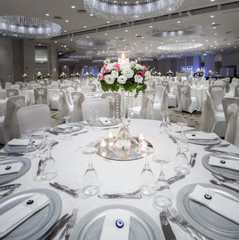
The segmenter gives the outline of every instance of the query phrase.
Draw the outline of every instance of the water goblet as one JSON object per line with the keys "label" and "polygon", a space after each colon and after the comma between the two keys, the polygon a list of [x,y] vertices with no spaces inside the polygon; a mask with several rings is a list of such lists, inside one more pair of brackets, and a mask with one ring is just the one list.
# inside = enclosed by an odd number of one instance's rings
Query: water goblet
{"label": "water goblet", "polygon": [[160,134],[168,134],[169,130],[169,126],[166,120],[167,120],[168,112],[166,111],[164,111],[160,114],[162,114],[162,118],[163,118],[161,123],[160,126]]}
{"label": "water goblet", "polygon": [[91,147],[87,147],[82,150],[82,153],[89,156],[88,168],[87,169],[83,177],[83,187],[82,191],[83,195],[87,197],[94,196],[98,194],[100,190],[99,177],[93,165],[92,160],[92,155],[96,153],[98,150],[97,148]]}
{"label": "water goblet", "polygon": [[151,169],[149,165],[148,158],[146,158],[144,167],[141,172],[140,177],[140,188],[139,188],[142,195],[146,197],[152,197],[154,195],[155,191],[155,178]]}
{"label": "water goblet", "polygon": [[187,123],[181,122],[177,124],[179,125],[181,129],[179,145],[179,151],[185,152],[189,151],[189,145],[186,135],[185,137],[184,126],[187,126]]}
{"label": "water goblet", "polygon": [[72,130],[70,129],[69,122],[70,116],[66,116],[63,118],[65,121],[66,126],[63,132],[63,136],[62,139],[64,140],[68,140],[72,139]]}
{"label": "water goblet", "polygon": [[170,160],[170,158],[166,156],[156,155],[153,158],[154,161],[158,163],[160,163],[160,173],[158,179],[157,179],[155,188],[157,192],[153,200],[153,204],[155,208],[161,211],[166,209],[172,205],[172,194],[168,183],[165,178],[163,167],[163,164],[168,163]]}

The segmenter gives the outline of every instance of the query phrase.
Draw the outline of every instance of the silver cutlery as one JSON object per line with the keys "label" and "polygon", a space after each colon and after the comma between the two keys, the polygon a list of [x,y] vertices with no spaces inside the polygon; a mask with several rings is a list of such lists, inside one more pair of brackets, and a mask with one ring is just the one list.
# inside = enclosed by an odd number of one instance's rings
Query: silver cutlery
{"label": "silver cutlery", "polygon": [[125,199],[141,199],[142,197],[142,195],[125,194],[101,194],[96,196],[100,197],[98,198],[109,199],[118,199],[116,198]]}
{"label": "silver cutlery", "polygon": [[14,188],[20,187],[21,184],[10,184],[8,185],[0,186],[0,191],[3,191],[8,190]]}
{"label": "silver cutlery", "polygon": [[45,234],[38,239],[39,240],[52,240],[58,233],[66,224],[70,219],[73,216],[68,214],[66,214],[58,220]]}
{"label": "silver cutlery", "polygon": [[192,169],[195,165],[197,154],[198,153],[194,153],[192,154],[191,155],[190,161],[189,164],[191,165]]}
{"label": "silver cutlery", "polygon": [[18,153],[11,153],[1,152],[0,155],[0,157],[17,157],[24,156],[24,154]]}
{"label": "silver cutlery", "polygon": [[72,212],[72,216],[69,220],[65,228],[61,234],[58,240],[62,240],[65,235],[65,239],[69,239],[70,235],[75,224],[77,220],[78,209],[74,208]]}
{"label": "silver cutlery", "polygon": [[115,127],[110,127],[102,128],[102,130],[106,130],[115,129],[119,128],[119,126]]}
{"label": "silver cutlery", "polygon": [[168,134],[169,138],[174,142],[172,143],[177,143],[177,140],[170,134]]}
{"label": "silver cutlery", "polygon": [[188,232],[193,239],[198,240],[206,239],[205,237],[200,234],[197,230],[181,217],[181,216],[177,211],[175,208],[169,208],[171,209],[167,209],[166,214],[170,221],[174,222],[179,225],[182,229]]}
{"label": "silver cutlery", "polygon": [[75,192],[79,190],[80,189],[77,189],[73,190],[75,189],[70,189],[70,188],[64,185],[62,185],[58,183],[54,182],[55,183],[49,183],[51,186],[59,190],[61,190],[67,193],[76,198],[78,197],[78,194]]}
{"label": "silver cutlery", "polygon": [[9,189],[10,190],[5,193],[0,195],[0,199],[1,199],[8,196],[13,193],[13,191],[21,185],[22,184],[15,184],[15,186],[13,186],[13,187]]}
{"label": "silver cutlery", "polygon": [[165,211],[161,211],[159,216],[162,230],[165,238],[167,240],[176,240],[176,239],[175,235],[167,218]]}
{"label": "silver cutlery", "polygon": [[38,165],[38,167],[36,175],[39,176],[40,175],[43,168],[43,163],[46,161],[42,159],[40,159]]}
{"label": "silver cutlery", "polygon": [[214,149],[211,147],[205,147],[204,150],[210,152],[215,153],[219,153],[228,155],[232,156],[239,157],[239,154],[232,152],[223,151]]}
{"label": "silver cutlery", "polygon": [[[201,132],[201,131],[195,128],[191,128],[193,129],[189,129],[182,131],[185,132],[192,132],[190,131],[195,132]],[[180,129],[179,131],[175,131],[175,133],[182,133],[182,132]]]}
{"label": "silver cutlery", "polygon": [[212,179],[209,181],[213,184],[227,188],[238,193],[239,193],[239,189],[237,189],[227,185],[220,182],[215,181],[215,180]]}
{"label": "silver cutlery", "polygon": [[175,182],[179,180],[184,178],[186,176],[184,174],[178,173],[176,175],[172,177],[167,180],[168,184],[170,185]]}
{"label": "silver cutlery", "polygon": [[75,136],[76,136],[80,134],[87,133],[89,131],[87,130],[83,131],[75,132],[70,135]]}
{"label": "silver cutlery", "polygon": [[222,176],[222,175],[214,173],[212,173],[212,174],[215,178],[221,182],[225,182],[237,184],[238,186],[239,182],[238,180],[237,182],[237,180]]}

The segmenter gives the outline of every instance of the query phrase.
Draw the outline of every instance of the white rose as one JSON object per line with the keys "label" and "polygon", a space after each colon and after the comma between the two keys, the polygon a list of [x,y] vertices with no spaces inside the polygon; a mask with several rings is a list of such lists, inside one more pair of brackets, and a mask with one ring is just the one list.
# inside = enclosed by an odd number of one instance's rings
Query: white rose
{"label": "white rose", "polygon": [[151,76],[151,75],[150,71],[146,71],[145,74],[145,78],[146,80],[150,80]]}
{"label": "white rose", "polygon": [[137,62],[133,61],[132,61],[130,65],[132,69],[133,66],[134,68]]}
{"label": "white rose", "polygon": [[134,71],[130,68],[125,68],[122,70],[122,74],[128,79],[132,78],[134,74]]}
{"label": "white rose", "polygon": [[110,72],[111,72],[113,68],[113,64],[112,63],[108,63],[110,64],[107,64],[106,69]]}
{"label": "white rose", "polygon": [[117,78],[119,75],[118,71],[114,70],[112,70],[111,75],[115,78]]}
{"label": "white rose", "polygon": [[131,66],[130,63],[122,63],[121,65],[120,63],[120,68],[123,72],[123,69],[128,68],[132,67]]}
{"label": "white rose", "polygon": [[136,64],[135,68],[138,70],[144,70],[143,66],[139,64]]}
{"label": "white rose", "polygon": [[108,74],[109,75],[105,75],[104,78],[105,82],[108,84],[113,84],[115,80],[115,79],[112,75]]}
{"label": "white rose", "polygon": [[125,84],[127,80],[127,79],[124,75],[120,75],[117,80],[120,84]]}
{"label": "white rose", "polygon": [[143,77],[142,77],[139,75],[135,75],[134,78],[135,82],[138,83],[142,83],[143,81]]}

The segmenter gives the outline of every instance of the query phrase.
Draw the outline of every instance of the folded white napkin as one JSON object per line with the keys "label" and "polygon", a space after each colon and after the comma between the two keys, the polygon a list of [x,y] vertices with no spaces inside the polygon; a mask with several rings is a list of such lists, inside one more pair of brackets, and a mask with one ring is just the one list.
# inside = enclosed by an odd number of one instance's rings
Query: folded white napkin
{"label": "folded white napkin", "polygon": [[[235,209],[239,209],[239,203],[211,190],[200,185],[196,185],[196,186],[191,194],[189,194],[189,198],[190,198],[206,206],[215,212],[239,224],[239,215],[237,210]],[[206,199],[206,197],[209,198],[211,197],[211,199]]]}
{"label": "folded white napkin", "polygon": [[226,168],[234,170],[239,171],[239,162],[238,160],[226,159],[213,156],[210,156],[208,163],[210,165],[222,167],[222,168]]}
{"label": "folded white napkin", "polygon": [[[0,216],[0,223],[1,221],[0,228],[0,239],[18,226],[23,222],[45,206],[49,204],[49,200],[47,196],[43,194],[37,193],[32,196],[28,199],[25,200],[19,204],[12,208],[7,211],[1,215]],[[32,204],[27,204],[30,200],[34,200]]]}
{"label": "folded white napkin", "polygon": [[10,163],[2,165],[0,165],[0,175],[15,173],[19,172],[20,171],[22,166],[22,162],[17,162],[13,163]]}
{"label": "folded white napkin", "polygon": [[[127,210],[117,209],[112,209],[107,211],[104,222],[100,238],[100,240],[128,240],[129,235],[130,219],[130,215],[128,211]],[[116,225],[116,221],[119,220],[118,222],[119,226],[123,220],[124,225],[122,226],[124,227],[118,228]]]}
{"label": "folded white napkin", "polygon": [[99,120],[103,125],[108,126],[106,125],[111,125],[111,123],[110,119],[109,119],[105,117],[99,117]]}
{"label": "folded white napkin", "polygon": [[[77,131],[80,129],[78,128],[80,127],[76,126],[69,125],[70,129],[73,131]],[[65,130],[66,126],[66,124],[63,124],[56,126],[60,129]]]}
{"label": "folded white napkin", "polygon": [[13,139],[7,143],[9,144],[7,145],[16,146],[27,146],[29,143],[29,139]]}
{"label": "folded white napkin", "polygon": [[197,132],[192,132],[188,133],[185,133],[186,137],[190,140],[213,140],[218,139],[218,137],[215,133],[211,133]]}

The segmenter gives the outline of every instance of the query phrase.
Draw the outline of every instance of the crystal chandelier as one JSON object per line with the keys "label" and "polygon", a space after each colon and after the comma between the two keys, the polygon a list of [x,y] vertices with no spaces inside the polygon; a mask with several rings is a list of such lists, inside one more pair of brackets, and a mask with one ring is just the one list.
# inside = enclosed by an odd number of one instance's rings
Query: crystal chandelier
{"label": "crystal chandelier", "polygon": [[112,48],[116,47],[116,40],[110,39],[101,39],[93,38],[90,38],[86,39],[79,39],[75,41],[76,47],[79,48],[95,48],[93,47],[102,48]]}
{"label": "crystal chandelier", "polygon": [[0,16],[0,34],[16,37],[37,39],[50,38],[59,35],[61,30],[61,26],[52,22],[46,20],[24,16]]}
{"label": "crystal chandelier", "polygon": [[122,0],[84,0],[84,5],[87,11],[92,14],[96,15],[96,16],[105,18],[111,20],[125,21],[141,19],[154,17],[164,15],[172,12],[182,5],[184,0],[139,0],[135,1],[131,0],[127,2]]}
{"label": "crystal chandelier", "polygon": [[180,52],[186,51],[198,48],[203,46],[203,44],[201,43],[192,43],[188,42],[190,43],[180,43],[164,45],[157,47],[157,49],[165,51],[169,51]]}

